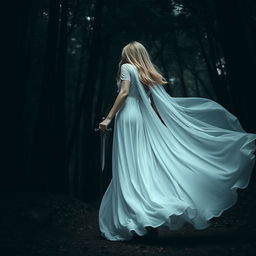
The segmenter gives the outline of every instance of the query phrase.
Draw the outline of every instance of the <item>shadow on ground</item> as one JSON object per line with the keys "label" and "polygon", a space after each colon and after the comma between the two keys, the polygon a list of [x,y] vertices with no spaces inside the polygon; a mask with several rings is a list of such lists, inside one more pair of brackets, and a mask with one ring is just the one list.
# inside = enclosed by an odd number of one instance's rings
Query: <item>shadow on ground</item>
{"label": "shadow on ground", "polygon": [[135,256],[140,255],[157,255],[168,256],[172,254],[176,256],[183,255],[218,255],[223,256],[227,255],[238,256],[256,255],[256,238],[255,212],[256,201],[255,199],[256,183],[253,179],[247,188],[243,190],[238,190],[238,200],[237,204],[223,213],[220,217],[211,219],[212,225],[208,228],[204,230],[195,230],[189,223],[177,231],[171,231],[167,229],[159,229],[159,239],[152,241],[143,239],[127,241],[109,241],[100,236],[98,225],[98,208],[97,203],[89,205],[77,199],[64,195],[48,195],[37,193],[12,193],[7,196],[2,196],[1,200],[0,239],[0,254],[4,256],[23,256],[54,256],[65,255],[69,256],[106,255],[131,255]]}

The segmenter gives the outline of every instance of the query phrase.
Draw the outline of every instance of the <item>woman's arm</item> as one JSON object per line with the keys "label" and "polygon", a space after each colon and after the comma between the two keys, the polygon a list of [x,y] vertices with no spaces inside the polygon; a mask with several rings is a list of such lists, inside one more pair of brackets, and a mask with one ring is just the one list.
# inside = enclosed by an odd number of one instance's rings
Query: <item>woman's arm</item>
{"label": "woman's arm", "polygon": [[130,81],[128,80],[121,80],[120,89],[120,91],[113,105],[113,106],[110,111],[106,118],[107,119],[111,121],[113,117],[114,117],[116,113],[122,106],[125,100],[129,93],[130,83]]}
{"label": "woman's arm", "polygon": [[129,93],[130,85],[130,81],[128,80],[121,80],[120,85],[120,90],[113,105],[113,106],[107,116],[99,125],[99,129],[100,129],[103,131],[107,130],[107,126],[108,126],[118,110],[121,108],[125,100]]}

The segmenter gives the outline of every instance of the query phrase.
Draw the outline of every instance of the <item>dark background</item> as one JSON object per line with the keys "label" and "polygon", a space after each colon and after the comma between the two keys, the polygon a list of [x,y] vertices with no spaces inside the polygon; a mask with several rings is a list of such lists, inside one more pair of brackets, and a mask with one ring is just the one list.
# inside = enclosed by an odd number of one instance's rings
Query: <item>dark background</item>
{"label": "dark background", "polygon": [[[109,138],[107,160],[103,178],[100,167],[100,136],[94,129],[111,108],[117,95],[115,77],[122,47],[134,40],[141,42],[147,49],[152,57],[152,61],[157,65],[169,83],[165,87],[170,96],[193,97],[205,97],[217,101],[238,117],[245,131],[256,133],[255,110],[256,34],[256,2],[252,0],[133,0],[127,1],[107,0],[25,0],[23,1],[10,1],[3,11],[6,16],[2,33],[2,63],[4,64],[2,80],[2,99],[3,155],[1,180],[2,204],[1,220],[3,237],[13,234],[10,244],[23,239],[22,230],[33,225],[33,231],[26,233],[30,239],[32,233],[46,226],[52,225],[50,219],[63,219],[63,212],[71,213],[73,221],[78,215],[79,207],[85,207],[94,222],[94,233],[97,226],[97,210],[102,194],[100,190],[100,180],[104,180],[103,193],[111,178],[111,151],[112,133]],[[240,193],[244,195],[235,214],[239,224],[243,219],[255,231],[255,221],[243,215],[246,211],[250,214],[255,213],[255,180],[254,171],[249,188]],[[11,251],[7,241],[4,251],[13,255],[21,255],[25,250],[30,255],[49,255],[54,252],[35,252],[31,247],[17,251]],[[243,255],[253,253],[255,243],[242,251]],[[229,218],[223,218],[223,222],[232,219],[228,214]],[[22,233],[18,239],[14,234],[19,234],[18,230]],[[45,232],[45,236],[50,235],[52,231]],[[239,252],[235,246],[232,253]],[[70,255],[67,248],[63,253]],[[221,239],[216,242],[221,247]],[[78,221],[78,227],[84,226]],[[69,210],[63,205],[70,205]],[[19,244],[14,248],[21,248]]]}

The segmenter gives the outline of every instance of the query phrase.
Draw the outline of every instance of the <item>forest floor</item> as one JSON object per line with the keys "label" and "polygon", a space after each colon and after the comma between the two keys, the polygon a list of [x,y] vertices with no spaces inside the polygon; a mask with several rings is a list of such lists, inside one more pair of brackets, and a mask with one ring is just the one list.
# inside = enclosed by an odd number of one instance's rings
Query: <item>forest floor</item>
{"label": "forest floor", "polygon": [[245,190],[238,190],[238,201],[236,205],[225,211],[220,217],[212,219],[212,225],[204,230],[195,230],[189,223],[177,231],[163,230],[159,230],[159,238],[154,241],[141,240],[121,241],[116,242],[107,240],[100,236],[98,224],[98,203],[90,205],[79,200],[65,195],[47,195],[36,193],[13,193],[1,198],[0,229],[0,255],[5,256],[71,256],[128,255],[138,256],[149,255],[174,256],[187,255],[206,255],[210,256],[214,255],[223,256],[227,255],[238,256],[256,255],[256,218],[255,220],[256,206],[255,194],[256,188],[256,182],[254,178]]}

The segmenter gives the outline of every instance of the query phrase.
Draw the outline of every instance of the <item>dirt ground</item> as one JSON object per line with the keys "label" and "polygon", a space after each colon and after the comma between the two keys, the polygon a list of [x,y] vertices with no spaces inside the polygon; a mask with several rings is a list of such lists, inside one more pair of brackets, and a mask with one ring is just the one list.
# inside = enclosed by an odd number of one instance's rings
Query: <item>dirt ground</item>
{"label": "dirt ground", "polygon": [[230,255],[234,256],[239,255],[243,256],[252,255],[256,255],[256,227],[255,223],[256,203],[255,197],[256,193],[256,182],[251,181],[248,187],[243,190],[238,190],[238,201],[236,205],[224,212],[220,217],[212,219],[212,225],[208,228],[204,230],[195,230],[190,224],[186,224],[183,228],[177,231],[163,230],[159,231],[159,239],[152,241],[143,240],[137,241],[109,241],[100,236],[98,224],[98,203],[89,205],[77,199],[64,195],[48,195],[37,193],[15,193],[1,196],[0,243],[0,255],[5,256],[62,256],[113,255],[131,255],[136,256],[151,255],[174,256],[185,255],[217,255],[221,256]]}

